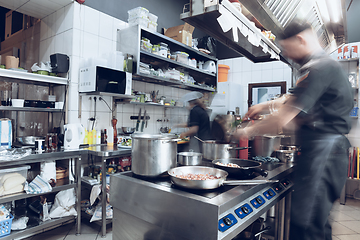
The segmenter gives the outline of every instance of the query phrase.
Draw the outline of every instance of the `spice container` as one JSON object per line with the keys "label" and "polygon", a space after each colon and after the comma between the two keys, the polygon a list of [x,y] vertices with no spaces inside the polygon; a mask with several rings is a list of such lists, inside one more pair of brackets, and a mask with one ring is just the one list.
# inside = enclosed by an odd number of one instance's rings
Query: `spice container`
{"label": "spice container", "polygon": [[167,57],[168,47],[169,46],[165,43],[162,42],[158,45],[160,45],[160,49],[158,54],[163,57]]}
{"label": "spice container", "polygon": [[188,60],[189,54],[188,54],[184,52],[177,51],[175,54],[176,54],[176,61],[180,62],[181,63],[188,64],[189,62]]}
{"label": "spice container", "polygon": [[141,42],[140,46],[141,50],[148,52],[150,52],[151,54],[152,50],[152,44],[150,43],[151,42],[144,39],[142,39]]}

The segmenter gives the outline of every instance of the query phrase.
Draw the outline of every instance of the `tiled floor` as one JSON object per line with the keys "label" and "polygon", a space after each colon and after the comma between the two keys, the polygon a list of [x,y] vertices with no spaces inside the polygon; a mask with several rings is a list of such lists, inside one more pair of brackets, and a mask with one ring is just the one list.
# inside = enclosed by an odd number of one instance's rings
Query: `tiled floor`
{"label": "tiled floor", "polygon": [[[341,205],[339,201],[335,202],[332,210],[330,216],[333,232],[333,240],[360,240],[360,200],[351,199],[347,197],[345,205]],[[111,225],[112,224],[108,225],[106,238],[101,238],[101,230],[100,226],[94,223],[85,223],[84,220],[82,226],[81,235],[75,237],[75,223],[68,224],[57,228],[34,236],[26,239],[27,240],[98,240],[112,240],[112,230]]]}

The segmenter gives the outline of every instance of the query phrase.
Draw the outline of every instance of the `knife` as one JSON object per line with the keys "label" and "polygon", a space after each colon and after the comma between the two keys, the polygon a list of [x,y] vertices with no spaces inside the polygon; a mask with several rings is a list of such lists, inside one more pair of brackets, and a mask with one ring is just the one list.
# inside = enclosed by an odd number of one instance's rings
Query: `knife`
{"label": "knife", "polygon": [[144,117],[146,117],[145,120],[145,128],[147,128],[148,122],[147,116]]}
{"label": "knife", "polygon": [[144,128],[146,117],[146,110],[145,108],[144,115],[144,116],[141,127],[141,131],[142,133]]}
{"label": "knife", "polygon": [[141,109],[140,107],[138,117],[136,125],[136,131],[140,130],[139,129],[139,127],[141,116]]}

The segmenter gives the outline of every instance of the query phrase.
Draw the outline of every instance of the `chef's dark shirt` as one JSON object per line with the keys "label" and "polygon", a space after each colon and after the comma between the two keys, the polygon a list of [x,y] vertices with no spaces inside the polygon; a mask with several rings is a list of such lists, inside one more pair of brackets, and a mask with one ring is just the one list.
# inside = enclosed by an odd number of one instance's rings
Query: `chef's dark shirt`
{"label": "chef's dark shirt", "polygon": [[209,117],[207,113],[203,108],[199,106],[194,106],[190,111],[190,113],[188,123],[188,127],[197,126],[199,126],[199,129],[196,135],[201,139],[204,140],[209,140],[211,139],[210,128],[210,122]]}
{"label": "chef's dark shirt", "polygon": [[297,118],[300,122],[301,127],[299,133],[301,135],[314,136],[325,133],[334,134],[346,134],[350,131],[351,125],[351,119],[349,114],[353,107],[353,91],[346,75],[339,63],[332,59],[323,52],[311,57],[312,63],[302,71],[308,72],[308,76],[294,87],[293,93],[296,98],[294,105],[301,110]]}

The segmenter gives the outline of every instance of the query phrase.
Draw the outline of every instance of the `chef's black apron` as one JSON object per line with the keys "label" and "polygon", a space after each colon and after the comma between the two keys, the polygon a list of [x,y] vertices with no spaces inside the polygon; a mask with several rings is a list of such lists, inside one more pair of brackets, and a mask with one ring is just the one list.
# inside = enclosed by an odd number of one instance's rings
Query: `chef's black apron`
{"label": "chef's black apron", "polygon": [[336,134],[323,134],[316,137],[312,136],[312,139],[304,138],[301,141],[301,155],[296,159],[296,163],[294,181],[294,190],[292,194],[290,240],[312,240],[316,239],[323,240],[331,240],[331,227],[328,221],[328,217],[334,201],[339,197],[347,177],[348,151],[350,144],[346,137]]}
{"label": "chef's black apron", "polygon": [[338,63],[327,56],[323,51],[310,57],[300,70],[305,77],[298,83],[293,92],[295,100],[292,104],[301,111],[296,118],[300,127],[297,133],[298,142],[301,147],[301,154],[296,160],[294,175],[294,190],[292,196],[291,215],[290,240],[331,240],[331,228],[328,219],[334,201],[339,198],[347,177],[348,151],[350,144],[348,140],[344,135],[350,131],[351,121],[349,114],[353,106],[353,95],[351,86],[345,74]]}

